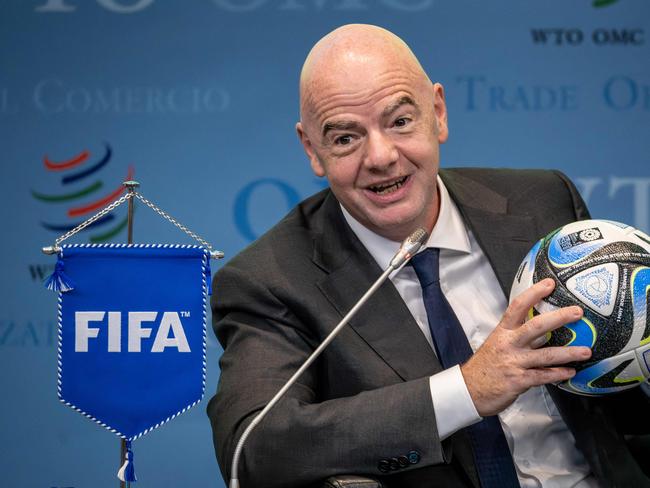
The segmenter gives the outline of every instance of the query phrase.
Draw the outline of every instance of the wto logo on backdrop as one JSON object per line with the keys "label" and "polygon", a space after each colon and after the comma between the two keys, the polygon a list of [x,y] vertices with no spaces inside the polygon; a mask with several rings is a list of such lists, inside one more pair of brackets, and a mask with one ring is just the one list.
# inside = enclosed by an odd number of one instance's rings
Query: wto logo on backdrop
{"label": "wto logo on backdrop", "polygon": [[[43,213],[49,216],[40,221],[40,226],[49,231],[56,237],[69,232],[103,208],[119,199],[125,192],[122,181],[133,179],[134,169],[130,166],[124,180],[107,183],[97,175],[112,161],[113,150],[109,144],[105,143],[102,149],[94,153],[84,150],[65,160],[54,161],[46,155],[43,159],[43,166],[48,173],[61,174],[60,185],[56,190],[31,189],[32,197],[43,204]],[[118,220],[112,211],[94,221],[80,232],[88,235],[88,241],[94,243],[106,242],[121,233],[127,225],[126,216]],[[48,276],[54,268],[54,264],[31,264],[28,269],[32,280],[40,282]]]}
{"label": "wto logo on backdrop", "polygon": [[[72,229],[102,208],[120,198],[125,190],[121,181],[110,177],[101,177],[102,173],[113,159],[113,151],[110,144],[106,143],[92,151],[83,150],[64,159],[53,159],[46,155],[42,161],[45,170],[49,175],[60,176],[60,180],[49,188],[31,188],[31,194],[41,207],[40,213],[45,216],[39,225],[55,238]],[[56,342],[56,320],[52,318],[33,317],[25,319],[11,318],[0,318],[0,347],[21,348],[52,348]],[[104,242],[122,233],[126,225],[126,218],[119,219],[112,213],[99,219],[82,231],[89,242]],[[42,287],[43,280],[53,272],[55,258],[50,258],[46,263],[28,264],[28,272],[31,282],[43,292],[47,293]],[[132,179],[135,171],[131,166],[127,171],[126,179]]]}

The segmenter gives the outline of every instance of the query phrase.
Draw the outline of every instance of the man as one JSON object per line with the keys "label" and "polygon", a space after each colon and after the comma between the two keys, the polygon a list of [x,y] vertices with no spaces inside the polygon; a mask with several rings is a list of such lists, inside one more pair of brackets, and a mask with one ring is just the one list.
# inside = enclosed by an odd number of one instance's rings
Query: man
{"label": "man", "polygon": [[[623,442],[623,436],[604,419],[611,406],[539,386],[572,378],[576,371],[563,365],[591,357],[587,347],[534,348],[547,332],[582,317],[579,307],[568,307],[525,320],[528,309],[553,290],[552,280],[537,283],[507,306],[505,293],[524,254],[541,235],[570,221],[589,216],[573,185],[559,173],[494,170],[438,170],[440,144],[448,139],[447,117],[443,86],[431,82],[408,47],[393,34],[374,26],[350,25],[339,28],[318,41],[306,59],[300,78],[301,120],[296,129],[316,175],[327,178],[330,188],[303,202],[279,224],[216,274],[213,308],[216,334],[224,347],[219,391],[208,407],[220,466],[227,479],[234,447],[242,431],[381,273],[403,239],[420,226],[431,234],[426,246],[439,258],[440,286],[435,293],[436,307],[429,306],[431,296],[415,263],[393,275],[251,435],[240,465],[241,486],[306,486],[338,473],[370,474],[395,487],[474,486],[563,486],[587,487],[648,483]],[[440,321],[456,321],[469,358],[448,363],[438,322],[431,317],[444,306],[452,308]],[[492,446],[485,446],[485,438],[495,439]],[[477,433],[486,425],[490,433]]]}

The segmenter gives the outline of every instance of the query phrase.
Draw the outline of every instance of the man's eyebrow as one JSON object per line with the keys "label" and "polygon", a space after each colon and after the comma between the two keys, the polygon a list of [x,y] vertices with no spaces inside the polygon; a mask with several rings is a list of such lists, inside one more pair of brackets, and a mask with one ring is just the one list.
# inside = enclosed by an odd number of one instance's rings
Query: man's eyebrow
{"label": "man's eyebrow", "polygon": [[412,105],[417,111],[419,108],[417,104],[410,96],[403,96],[395,102],[390,105],[383,110],[382,115],[384,117],[388,117],[399,108],[404,105]]}
{"label": "man's eyebrow", "polygon": [[355,121],[350,121],[342,120],[340,121],[328,122],[324,124],[322,132],[322,136],[325,137],[328,132],[332,130],[338,130],[343,131],[354,130],[358,128],[359,124]]}
{"label": "man's eyebrow", "polygon": [[[328,132],[332,130],[336,130],[345,131],[359,129],[359,124],[355,121],[350,121],[343,120],[339,121],[334,121],[325,123],[322,132],[322,136],[325,137]],[[419,107],[415,101],[409,96],[405,95],[387,107],[382,112],[382,117],[388,117],[400,107],[404,105],[411,105],[418,111]]]}

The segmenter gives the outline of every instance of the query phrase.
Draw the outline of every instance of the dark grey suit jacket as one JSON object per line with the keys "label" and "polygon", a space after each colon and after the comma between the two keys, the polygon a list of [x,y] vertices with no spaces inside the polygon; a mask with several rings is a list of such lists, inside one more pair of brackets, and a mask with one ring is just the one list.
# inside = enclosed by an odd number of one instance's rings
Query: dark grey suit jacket
{"label": "dark grey suit jacket", "polygon": [[[243,487],[308,486],[336,473],[369,474],[394,487],[477,487],[478,481],[466,435],[462,430],[442,442],[438,438],[427,378],[442,368],[393,284],[387,281],[250,436],[239,471]],[[232,260],[214,276],[213,317],[216,334],[224,348],[218,392],[208,405],[218,460],[225,478],[229,477],[230,463],[236,442],[247,425],[382,272],[348,226],[332,193],[326,190],[304,201],[275,227]],[[473,169],[453,169],[439,172],[450,193],[495,271],[501,287],[507,295],[519,263],[535,241],[553,229],[574,220],[588,218],[588,211],[572,183],[558,172]],[[646,397],[637,391],[602,400],[572,396],[550,386],[551,395],[593,469],[605,486],[650,486],[627,446],[622,433],[643,427],[641,414],[649,411]],[[385,475],[378,468],[380,460],[410,456],[414,462]]]}

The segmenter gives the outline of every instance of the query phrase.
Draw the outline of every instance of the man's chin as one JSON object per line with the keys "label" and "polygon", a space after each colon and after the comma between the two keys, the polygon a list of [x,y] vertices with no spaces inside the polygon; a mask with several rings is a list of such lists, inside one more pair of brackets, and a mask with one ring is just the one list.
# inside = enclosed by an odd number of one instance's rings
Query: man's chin
{"label": "man's chin", "polygon": [[410,235],[419,225],[413,219],[378,219],[373,222],[372,227],[368,227],[376,233],[391,240],[400,242]]}

